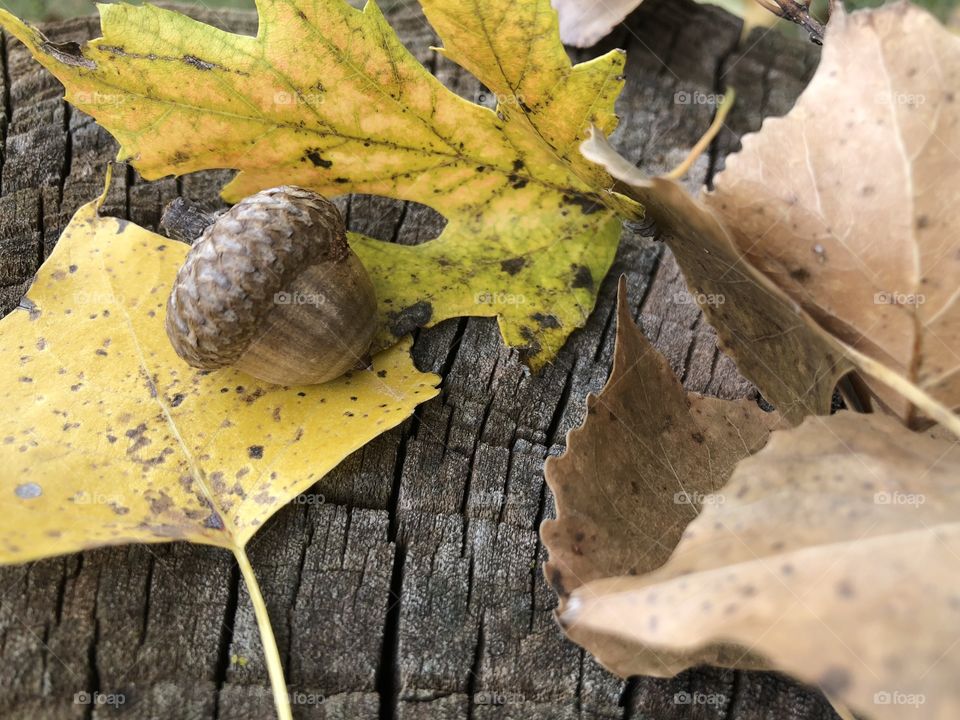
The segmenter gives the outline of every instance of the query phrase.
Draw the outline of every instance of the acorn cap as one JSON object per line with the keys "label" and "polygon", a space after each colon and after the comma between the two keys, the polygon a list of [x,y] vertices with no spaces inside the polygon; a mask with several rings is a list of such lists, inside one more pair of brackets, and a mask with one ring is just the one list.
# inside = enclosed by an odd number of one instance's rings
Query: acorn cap
{"label": "acorn cap", "polygon": [[209,225],[191,249],[179,271],[167,305],[166,330],[177,354],[192,366],[212,370],[234,364],[258,334],[262,319],[274,305],[275,295],[285,289],[306,268],[318,263],[345,259],[350,255],[343,219],[335,205],[316,193],[296,186],[283,186],[259,192],[239,202]]}

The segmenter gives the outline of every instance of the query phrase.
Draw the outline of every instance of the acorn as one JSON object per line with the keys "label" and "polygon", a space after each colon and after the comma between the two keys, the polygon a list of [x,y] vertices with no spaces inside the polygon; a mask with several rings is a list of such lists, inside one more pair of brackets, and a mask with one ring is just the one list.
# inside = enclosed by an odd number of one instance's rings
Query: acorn
{"label": "acorn", "polygon": [[288,386],[326,382],[366,363],[377,324],[374,286],[361,262],[348,246],[343,218],[334,204],[316,193],[295,186],[282,186],[254,194],[215,217],[187,208],[181,200],[170,205],[162,222],[169,235],[182,238],[202,230],[179,271],[167,304],[166,332],[178,356],[193,367],[205,370],[233,367],[269,383]]}

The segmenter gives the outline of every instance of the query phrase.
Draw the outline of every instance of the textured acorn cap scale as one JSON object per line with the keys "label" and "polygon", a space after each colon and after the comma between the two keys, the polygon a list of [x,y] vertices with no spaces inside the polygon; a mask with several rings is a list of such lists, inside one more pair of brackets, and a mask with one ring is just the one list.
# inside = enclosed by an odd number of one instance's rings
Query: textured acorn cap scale
{"label": "textured acorn cap scale", "polygon": [[373,286],[361,262],[349,248],[342,216],[333,204],[314,192],[291,186],[284,186],[259,192],[238,203],[208,226],[193,246],[177,276],[167,306],[166,331],[177,354],[193,367],[210,370],[231,366],[267,382],[286,386],[326,382],[361,364],[366,359],[376,327],[376,300]]}

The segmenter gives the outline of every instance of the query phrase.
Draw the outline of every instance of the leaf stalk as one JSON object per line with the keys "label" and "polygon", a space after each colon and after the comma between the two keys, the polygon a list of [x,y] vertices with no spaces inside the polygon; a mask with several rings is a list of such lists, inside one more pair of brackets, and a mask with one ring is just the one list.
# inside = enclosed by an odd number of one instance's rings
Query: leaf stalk
{"label": "leaf stalk", "polygon": [[270,679],[278,720],[293,720],[290,700],[278,647],[265,602],[255,575],[244,548],[236,546],[233,551],[239,566],[240,571],[250,595],[263,647],[268,673]]}

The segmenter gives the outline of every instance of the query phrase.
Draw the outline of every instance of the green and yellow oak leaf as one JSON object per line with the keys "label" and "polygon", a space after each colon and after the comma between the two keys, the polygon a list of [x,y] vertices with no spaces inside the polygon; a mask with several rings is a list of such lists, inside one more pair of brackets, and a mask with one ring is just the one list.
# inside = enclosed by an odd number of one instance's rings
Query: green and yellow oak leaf
{"label": "green and yellow oak leaf", "polygon": [[439,238],[412,248],[353,235],[350,241],[372,275],[381,305],[380,347],[387,347],[415,327],[465,315],[498,316],[505,342],[520,349],[535,369],[549,361],[570,333],[585,322],[595,303],[596,289],[613,260],[621,223],[596,192],[611,185],[606,173],[582,159],[577,149],[592,123],[609,133],[615,127],[614,102],[622,87],[622,51],[573,67],[560,44],[557,17],[548,0],[423,0],[422,5],[452,57],[498,95],[497,112],[464,100],[445,88],[403,46],[373,1],[360,12],[341,0],[259,0],[259,31],[255,38],[225,32],[169,10],[120,4],[100,5],[103,37],[82,45],[55,45],[8,13],[0,11],[0,24],[27,45],[36,58],[65,84],[69,101],[95,118],[121,142],[120,159],[129,160],[147,179],[211,168],[229,168],[241,171],[223,192],[232,202],[258,190],[284,183],[297,184],[328,195],[367,193],[427,204],[449,221]]}
{"label": "green and yellow oak leaf", "polygon": [[268,518],[291,499],[315,483],[350,453],[411,415],[416,405],[436,395],[437,376],[416,371],[409,355],[409,338],[374,357],[372,370],[355,372],[324,385],[287,388],[263,384],[234,370],[199,371],[186,366],[174,353],[164,332],[165,299],[189,247],[115,218],[99,218],[96,201],[81,208],[40,270],[21,308],[0,321],[0,363],[10,370],[0,377],[0,464],[3,481],[0,490],[0,563],[18,562],[110,544],[183,540],[225,547],[237,553]]}

